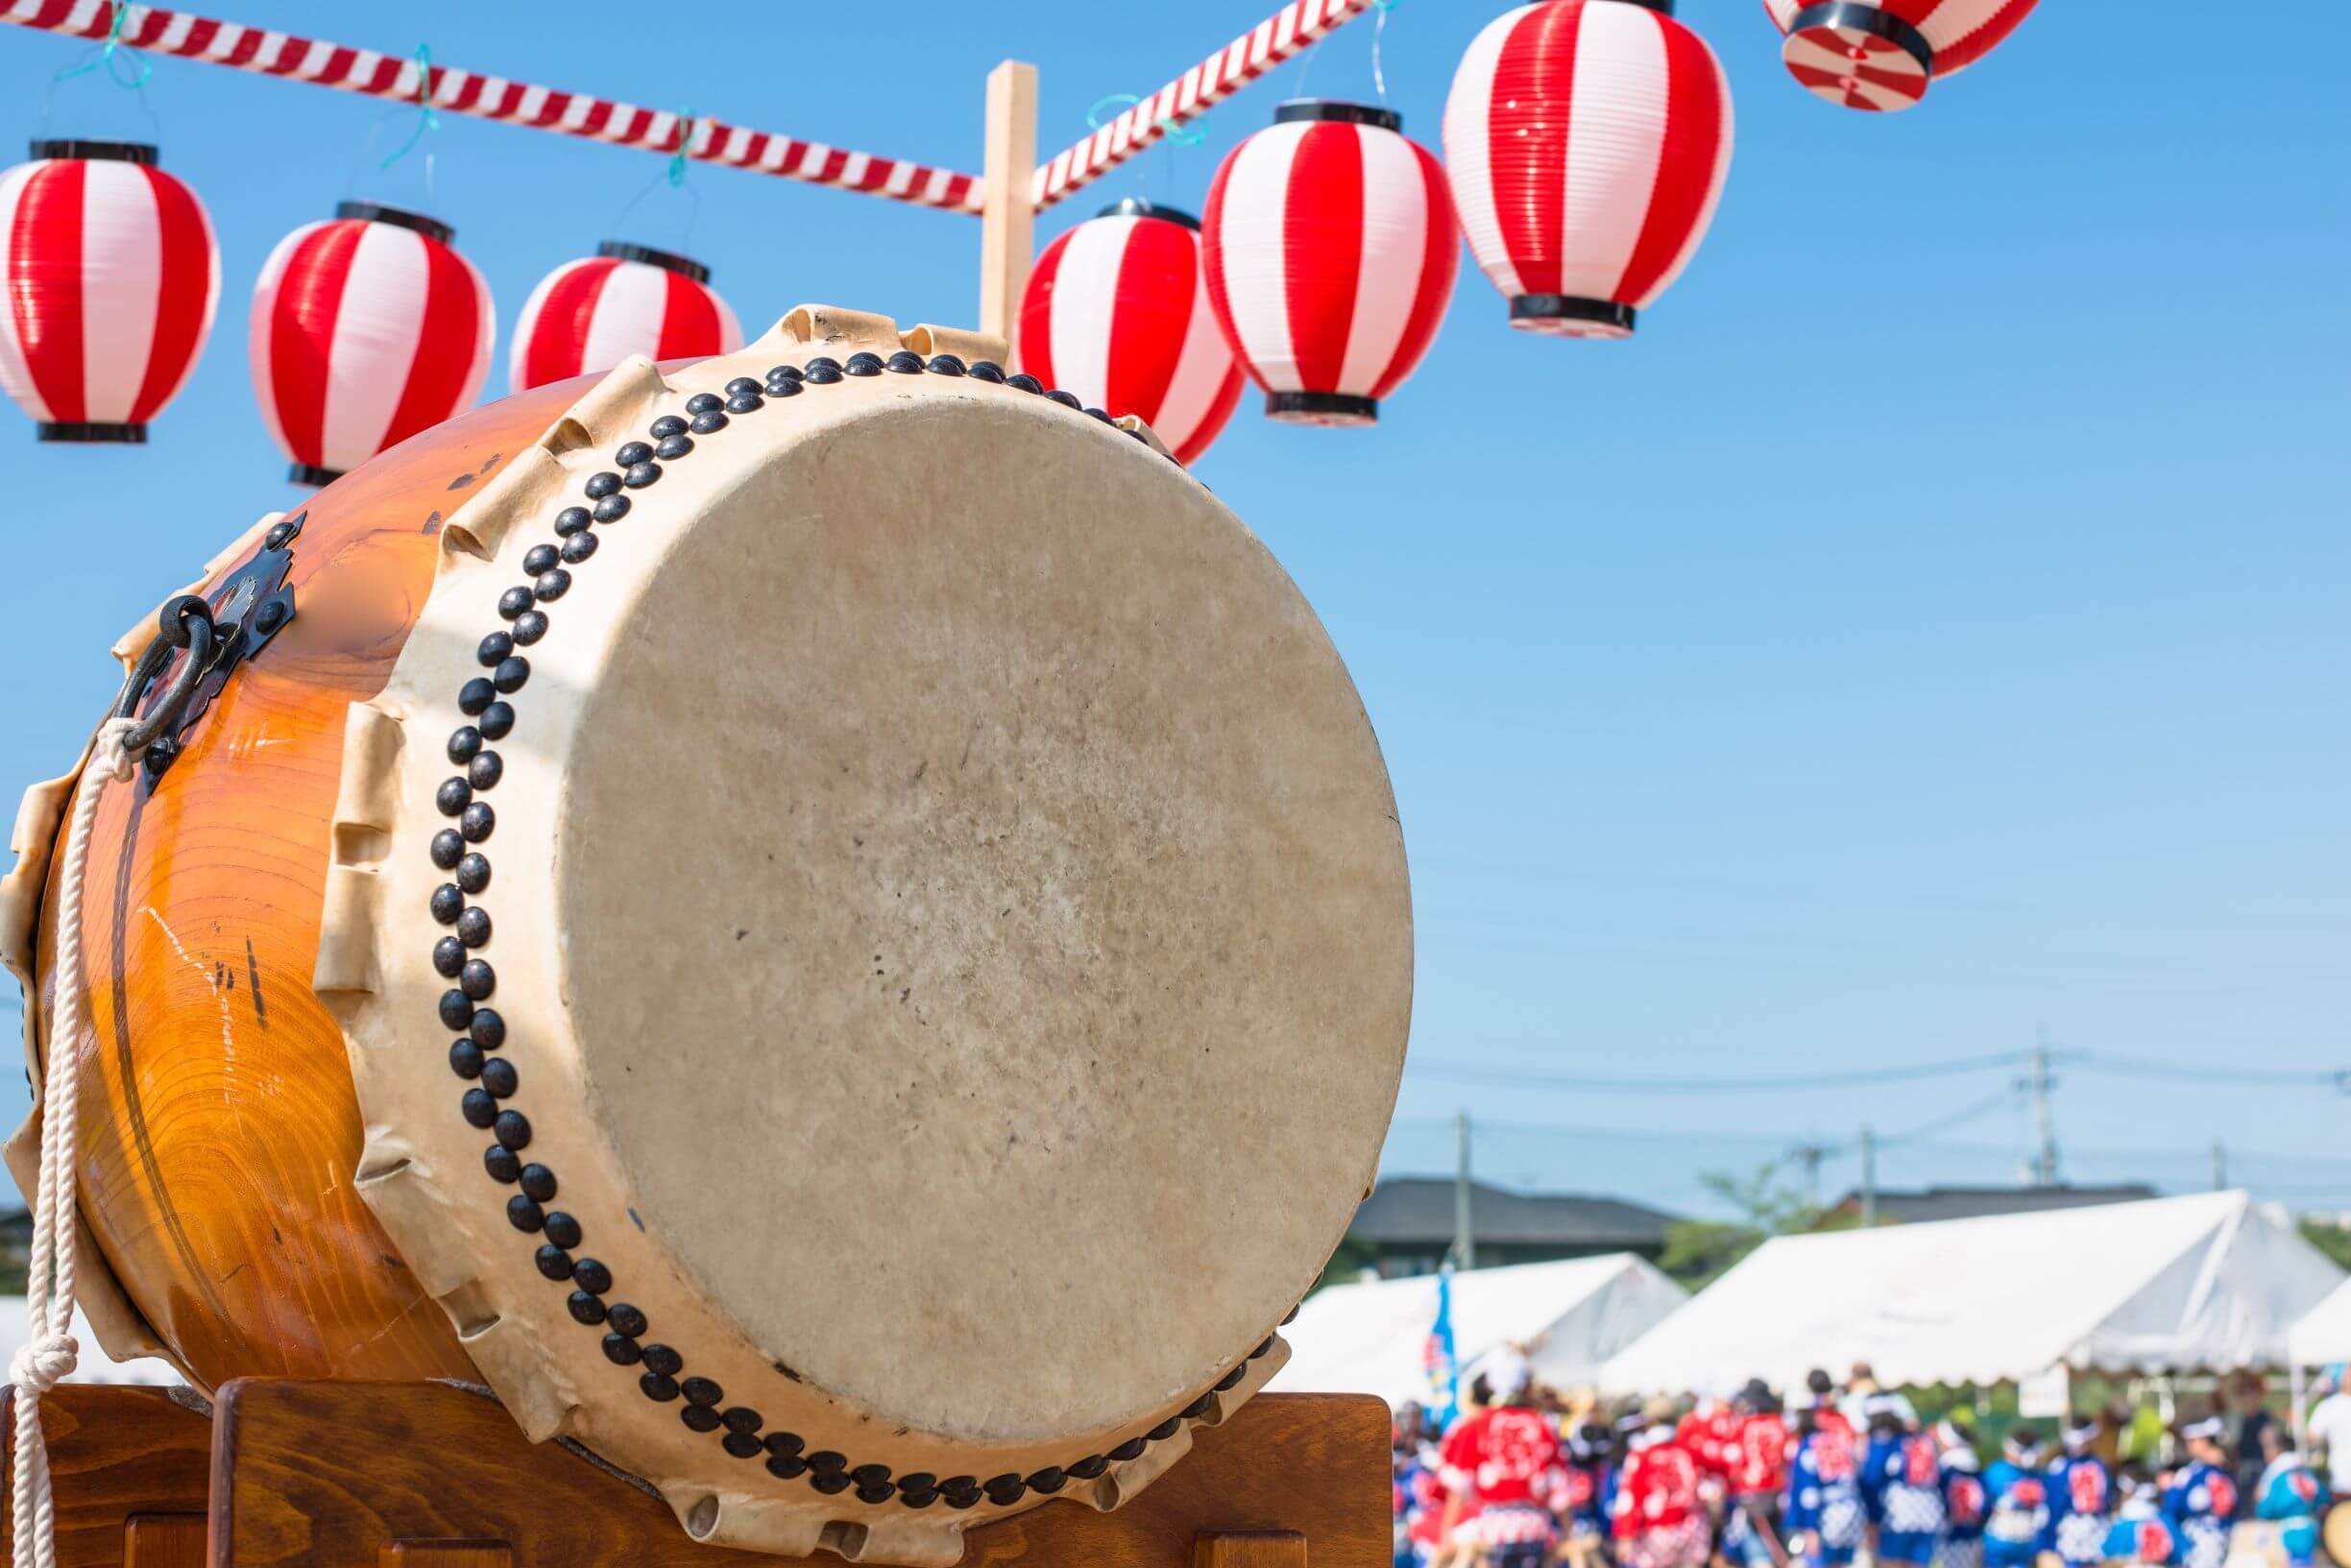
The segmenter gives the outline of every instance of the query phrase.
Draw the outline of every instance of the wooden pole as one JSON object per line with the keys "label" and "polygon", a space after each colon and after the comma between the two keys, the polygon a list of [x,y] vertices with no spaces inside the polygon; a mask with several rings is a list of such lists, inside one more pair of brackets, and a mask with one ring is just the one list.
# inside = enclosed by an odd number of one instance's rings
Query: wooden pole
{"label": "wooden pole", "polygon": [[1006,60],[988,74],[986,94],[981,281],[980,330],[1006,341],[1008,367],[1019,307],[1033,255],[1034,208],[1031,192],[1035,167],[1037,71],[1033,64]]}

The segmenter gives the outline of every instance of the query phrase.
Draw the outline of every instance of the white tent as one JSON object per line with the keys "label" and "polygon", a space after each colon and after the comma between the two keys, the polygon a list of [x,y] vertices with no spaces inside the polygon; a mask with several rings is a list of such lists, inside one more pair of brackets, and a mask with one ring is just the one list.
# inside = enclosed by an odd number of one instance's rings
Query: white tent
{"label": "white tent", "polygon": [[[1539,1379],[1561,1388],[1591,1381],[1603,1361],[1670,1315],[1688,1294],[1636,1254],[1623,1254],[1470,1270],[1453,1275],[1451,1307],[1457,1363],[1465,1385],[1486,1355],[1510,1343],[1523,1348]],[[1422,1359],[1436,1314],[1439,1283],[1435,1275],[1328,1287],[1308,1298],[1285,1334],[1293,1358],[1267,1386],[1279,1391],[1372,1392],[1395,1406],[1426,1396]]]}
{"label": "white tent", "polygon": [[[143,1358],[118,1363],[111,1360],[100,1345],[85,1317],[77,1310],[72,1330],[79,1346],[76,1370],[68,1376],[67,1382],[175,1386],[184,1382],[168,1363],[158,1358]],[[23,1296],[0,1296],[0,1367],[9,1364],[30,1337],[30,1320],[27,1302]]]}
{"label": "white tent", "polygon": [[2296,1367],[2321,1366],[2351,1361],[2351,1281],[2347,1281],[2293,1323],[2287,1338],[2290,1362]]}
{"label": "white tent", "polygon": [[1863,1360],[1887,1386],[2014,1380],[2059,1366],[2115,1372],[2217,1370],[2284,1363],[2288,1327],[2345,1279],[2342,1270],[2241,1191],[2122,1204],[1778,1238],[1765,1243],[1680,1312],[1609,1363],[1598,1381],[1610,1391],[1660,1391],[1732,1385],[1757,1375],[1779,1387],[1799,1387],[1810,1367],[1838,1373]]}

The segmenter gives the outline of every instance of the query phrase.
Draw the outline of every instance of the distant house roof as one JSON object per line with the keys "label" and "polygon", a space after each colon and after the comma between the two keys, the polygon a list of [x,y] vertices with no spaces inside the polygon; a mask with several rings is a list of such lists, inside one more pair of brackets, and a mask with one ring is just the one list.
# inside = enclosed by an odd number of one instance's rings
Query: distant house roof
{"label": "distant house roof", "polygon": [[[2130,1183],[2106,1186],[1940,1186],[1909,1191],[1879,1191],[1876,1196],[1876,1214],[1880,1222],[1922,1222],[2134,1202],[2159,1195],[2146,1184]],[[1850,1191],[1830,1211],[1839,1214],[1857,1213],[1862,1202],[1859,1191]]]}
{"label": "distant house roof", "polygon": [[[1470,1184],[1472,1234],[1478,1243],[1545,1246],[1652,1247],[1661,1244],[1665,1227],[1679,1217],[1612,1197],[1563,1194],[1521,1194],[1481,1183]],[[1382,1179],[1360,1207],[1348,1231],[1351,1240],[1384,1245],[1422,1244],[1440,1250],[1452,1242],[1455,1232],[1455,1184],[1444,1178],[1394,1177]]]}

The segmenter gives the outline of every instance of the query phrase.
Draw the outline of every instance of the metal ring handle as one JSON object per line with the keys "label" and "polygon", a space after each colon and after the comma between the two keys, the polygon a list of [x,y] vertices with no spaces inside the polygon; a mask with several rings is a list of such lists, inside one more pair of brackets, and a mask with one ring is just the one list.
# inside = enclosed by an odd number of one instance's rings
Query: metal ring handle
{"label": "metal ring handle", "polygon": [[130,718],[140,697],[174,653],[183,646],[188,654],[170,688],[124,739],[125,752],[134,756],[142,753],[177,721],[208,667],[214,644],[214,627],[209,605],[198,595],[182,595],[165,604],[159,615],[158,633],[132,673],[116,705],[113,717]]}
{"label": "metal ring handle", "polygon": [[190,634],[185,623],[191,618],[210,619],[209,604],[194,595],[181,595],[165,602],[158,614],[158,630],[125,680],[109,716],[119,718],[131,716],[141,695],[168,662],[173,653],[189,645]]}

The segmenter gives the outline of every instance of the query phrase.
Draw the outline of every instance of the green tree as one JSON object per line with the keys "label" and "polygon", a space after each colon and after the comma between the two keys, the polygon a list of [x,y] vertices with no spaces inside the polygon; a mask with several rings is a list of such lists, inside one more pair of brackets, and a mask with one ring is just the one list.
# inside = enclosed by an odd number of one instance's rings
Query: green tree
{"label": "green tree", "polygon": [[2341,1266],[2351,1270],[2351,1226],[2333,1219],[2305,1215],[2297,1224],[2302,1237]]}
{"label": "green tree", "polygon": [[1786,1161],[1773,1161],[1745,1177],[1719,1171],[1703,1172],[1699,1180],[1737,1217],[1728,1220],[1678,1220],[1668,1223],[1659,1268],[1692,1291],[1719,1277],[1771,1237],[1823,1227],[1824,1213],[1785,1177]]}

